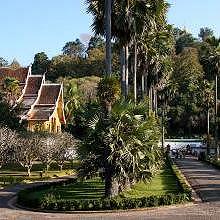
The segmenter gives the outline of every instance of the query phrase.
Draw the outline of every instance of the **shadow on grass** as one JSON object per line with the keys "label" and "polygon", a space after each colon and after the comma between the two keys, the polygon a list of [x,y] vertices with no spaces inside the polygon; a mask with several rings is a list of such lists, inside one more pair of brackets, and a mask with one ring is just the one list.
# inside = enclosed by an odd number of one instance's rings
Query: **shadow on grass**
{"label": "shadow on grass", "polygon": [[93,180],[88,180],[90,181],[82,182],[78,182],[74,184],[52,188],[48,190],[38,191],[39,192],[34,192],[32,196],[35,197],[41,197],[47,194],[53,194],[59,199],[71,199],[78,200],[85,199],[83,200],[92,199],[96,199],[103,198],[104,196],[104,183],[100,180],[95,181]]}

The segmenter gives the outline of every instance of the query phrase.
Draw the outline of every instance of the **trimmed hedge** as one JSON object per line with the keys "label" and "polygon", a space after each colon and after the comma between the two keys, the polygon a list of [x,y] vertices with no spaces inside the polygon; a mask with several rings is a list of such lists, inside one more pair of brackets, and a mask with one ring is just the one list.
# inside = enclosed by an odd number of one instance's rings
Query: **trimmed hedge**
{"label": "trimmed hedge", "polygon": [[52,183],[46,184],[23,190],[18,193],[18,204],[32,208],[40,209],[44,210],[63,211],[81,211],[104,210],[131,209],[151,207],[169,205],[187,202],[191,200],[191,188],[187,185],[183,176],[176,166],[172,162],[168,157],[168,164],[177,178],[181,190],[178,194],[172,193],[168,194],[159,196],[153,196],[138,198],[124,198],[119,196],[111,199],[104,199],[82,200],[66,200],[58,198],[52,193],[47,193],[44,197],[40,198],[32,198],[31,192],[37,191],[45,189],[52,189],[58,185],[68,184],[76,182],[78,180],[73,179],[63,182]]}
{"label": "trimmed hedge", "polygon": [[188,197],[188,201],[191,201],[192,199],[192,190],[191,188],[187,183],[185,179],[185,178],[181,172],[173,162],[171,158],[169,158],[167,159],[169,164],[170,164],[172,170],[178,181],[179,185],[180,189],[181,187],[182,192],[186,194]]}
{"label": "trimmed hedge", "polygon": [[23,191],[18,198],[18,202],[20,205],[27,206],[31,208],[34,208],[47,210],[68,211],[77,211],[100,210],[107,210],[124,209],[124,210],[128,209],[132,209],[150,207],[169,205],[187,202],[189,198],[187,194],[183,193],[175,194],[169,194],[161,196],[154,196],[138,198],[121,198],[119,197],[111,199],[107,199],[85,200],[56,200],[53,194],[47,195],[41,199],[35,198],[36,199],[27,198],[27,194],[30,191]]}

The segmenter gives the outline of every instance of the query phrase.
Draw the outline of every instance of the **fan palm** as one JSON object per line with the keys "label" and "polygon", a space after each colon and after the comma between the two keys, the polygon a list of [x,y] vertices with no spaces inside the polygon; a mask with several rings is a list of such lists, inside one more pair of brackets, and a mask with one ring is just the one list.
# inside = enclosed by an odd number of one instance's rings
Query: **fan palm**
{"label": "fan palm", "polygon": [[146,111],[147,107],[147,103],[141,103],[137,105],[133,103],[122,100],[115,103],[112,108],[110,122],[107,124],[103,121],[102,112],[97,111],[96,115],[92,117],[88,124],[90,128],[90,131],[88,136],[80,149],[84,156],[82,171],[86,169],[86,173],[90,175],[100,169],[104,171],[104,175],[106,190],[106,196],[111,197],[117,195],[120,189],[125,189],[126,183],[135,181],[133,180],[149,179],[159,167],[161,160],[161,150],[158,145],[160,134],[160,130],[158,126],[157,119],[153,116],[148,116]]}

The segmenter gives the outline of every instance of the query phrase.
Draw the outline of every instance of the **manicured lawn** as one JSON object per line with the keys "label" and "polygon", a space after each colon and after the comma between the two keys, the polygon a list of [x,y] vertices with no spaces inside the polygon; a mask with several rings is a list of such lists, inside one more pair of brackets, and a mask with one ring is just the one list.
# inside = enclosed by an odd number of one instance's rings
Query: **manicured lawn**
{"label": "manicured lawn", "polygon": [[91,179],[93,180],[88,180],[83,182],[79,182],[65,186],[61,186],[54,188],[49,189],[35,192],[31,194],[31,197],[34,198],[38,198],[46,195],[47,194],[52,194],[61,199],[95,199],[102,198],[104,195],[104,186],[103,182],[99,179]]}
{"label": "manicured lawn", "polygon": [[50,169],[47,173],[43,171],[43,178],[41,178],[40,174],[44,169],[43,165],[40,163],[35,163],[32,169],[31,175],[29,178],[25,169],[17,164],[10,164],[6,166],[2,167],[2,169],[0,169],[0,188],[13,184],[20,183],[20,182],[25,183],[27,183],[41,180],[46,180],[51,178],[63,176],[68,175],[70,175],[74,173],[74,169],[76,166],[75,162],[74,164],[66,163],[63,170],[64,171],[59,171],[59,167],[56,166],[56,164],[52,164]]}
{"label": "manicured lawn", "polygon": [[[88,180],[83,182],[79,182],[65,186],[57,186],[56,188],[52,188],[40,191],[34,192],[31,195],[32,198],[37,198],[53,194],[56,198],[61,199],[69,200],[74,199],[72,200],[85,199],[96,199],[104,197],[104,184],[101,179],[96,179]],[[141,197],[147,197],[153,195],[164,195],[170,193],[175,193],[179,191],[178,183],[170,168],[165,168],[148,183],[141,182],[136,184],[132,189],[125,192],[120,195],[126,197],[130,197],[134,198]]]}
{"label": "manicured lawn", "polygon": [[163,170],[148,183],[141,182],[136,184],[131,190],[127,191],[122,194],[125,197],[135,198],[142,197],[147,197],[153,195],[164,195],[170,193],[177,193],[179,190],[178,183],[175,177],[170,169],[167,168]]}

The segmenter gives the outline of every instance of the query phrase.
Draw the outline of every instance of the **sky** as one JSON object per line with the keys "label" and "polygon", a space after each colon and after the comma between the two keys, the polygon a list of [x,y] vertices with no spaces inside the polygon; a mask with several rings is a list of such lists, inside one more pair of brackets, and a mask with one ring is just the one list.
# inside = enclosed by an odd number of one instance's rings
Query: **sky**
{"label": "sky", "polygon": [[[92,33],[90,26],[93,19],[86,12],[85,0],[5,0],[1,0],[0,27],[1,28],[0,37],[0,57],[3,57],[10,62],[15,58],[19,61],[21,65],[28,65],[33,62],[33,58],[36,53],[44,51],[48,56],[50,58],[61,53],[62,48],[66,42],[76,40],[74,39],[79,38],[83,41],[88,41],[89,37]],[[216,35],[220,36],[220,12],[220,0],[167,0],[171,5],[168,15],[168,21],[176,26],[184,28],[197,36],[200,28],[208,26],[214,30]]]}

